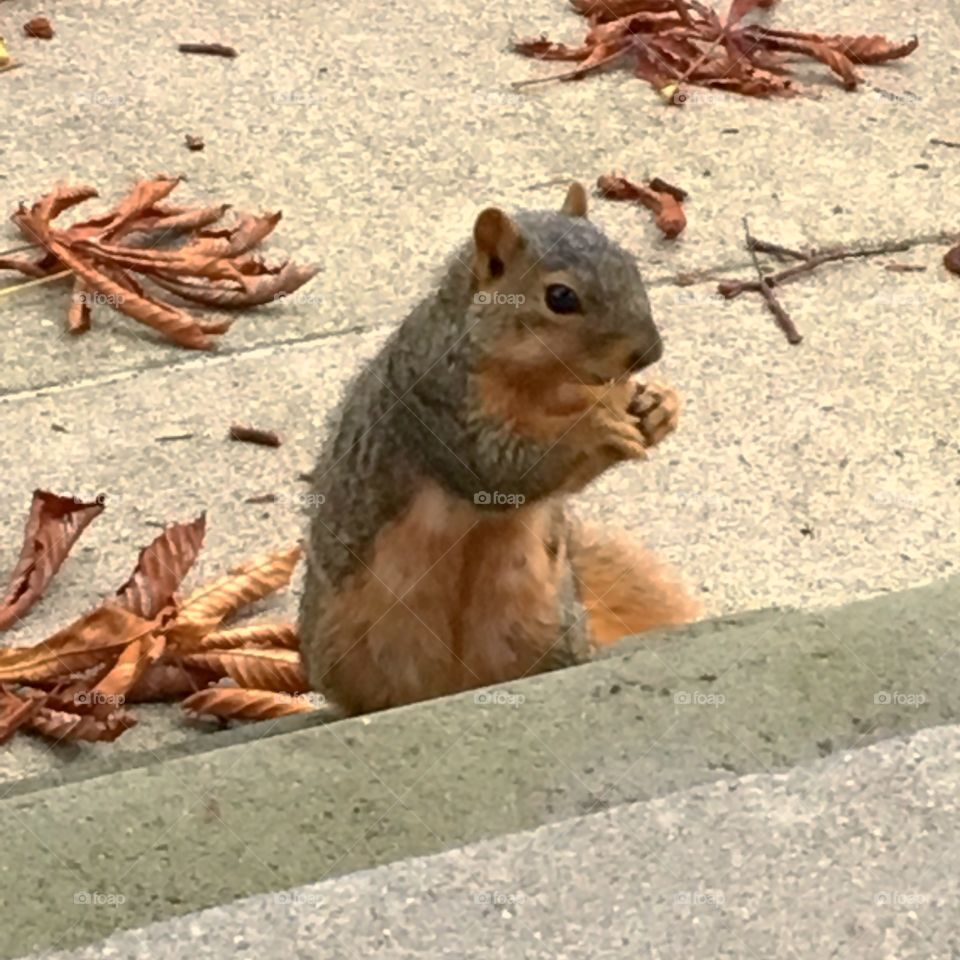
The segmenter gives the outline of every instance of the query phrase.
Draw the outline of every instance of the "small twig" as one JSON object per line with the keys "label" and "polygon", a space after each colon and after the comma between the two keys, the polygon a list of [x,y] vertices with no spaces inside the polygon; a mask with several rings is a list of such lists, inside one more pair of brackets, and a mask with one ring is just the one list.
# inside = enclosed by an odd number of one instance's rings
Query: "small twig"
{"label": "small twig", "polygon": [[770,311],[787,337],[788,342],[794,345],[799,344],[803,339],[789,315],[779,302],[761,268],[749,229],[748,220],[745,216],[743,222],[747,246],[759,278],[760,291],[764,298]]}
{"label": "small twig", "polygon": [[252,496],[245,499],[244,502],[248,504],[263,504],[276,502],[278,498],[276,494],[272,493],[265,494]]}
{"label": "small twig", "polygon": [[884,269],[889,272],[904,273],[926,272],[927,267],[923,265],[906,264],[898,263],[892,263],[885,265]]}
{"label": "small twig", "polygon": [[238,56],[237,50],[232,47],[217,43],[180,43],[177,48],[179,52],[184,53],[213,55],[228,58],[234,58]]}
{"label": "small twig", "polygon": [[230,427],[229,436],[230,440],[246,442],[271,447],[279,447],[281,442],[277,434],[271,431],[262,430],[255,428],[235,424]]}
{"label": "small twig", "polygon": [[[919,241],[914,239],[907,240],[887,241],[873,246],[857,247],[838,247],[828,248],[822,251],[813,251],[804,257],[801,263],[765,277],[765,283],[772,288],[782,285],[801,276],[809,273],[826,263],[908,251]],[[732,299],[744,292],[762,292],[759,281],[733,281],[721,281],[718,285],[718,290],[726,299]],[[778,245],[766,243],[751,237],[754,245],[753,249],[760,252],[775,251]],[[943,243],[952,242],[953,234],[945,234],[922,241]],[[789,248],[781,248],[785,251]]]}
{"label": "small twig", "polygon": [[11,71],[19,68],[22,66],[22,62],[13,60],[9,62],[0,66],[0,73]]}
{"label": "small twig", "polygon": [[785,258],[790,258],[803,261],[807,260],[809,255],[778,244],[763,241],[751,236],[752,249],[759,253],[766,253]]}
{"label": "small twig", "polygon": [[6,287],[0,289],[0,298],[28,288],[48,283],[72,275],[72,271],[67,270],[59,273],[39,278],[32,279],[20,284]]}

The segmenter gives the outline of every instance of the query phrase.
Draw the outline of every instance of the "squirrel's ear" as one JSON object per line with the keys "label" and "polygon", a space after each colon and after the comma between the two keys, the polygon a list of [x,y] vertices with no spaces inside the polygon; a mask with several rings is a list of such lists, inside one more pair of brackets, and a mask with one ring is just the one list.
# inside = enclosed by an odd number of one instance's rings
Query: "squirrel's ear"
{"label": "squirrel's ear", "polygon": [[570,217],[587,218],[587,194],[583,185],[578,182],[572,182],[569,187],[566,197],[560,212]]}
{"label": "squirrel's ear", "polygon": [[499,209],[491,207],[483,210],[476,219],[473,230],[476,259],[475,269],[478,275],[478,279],[495,278],[501,275],[510,261],[522,245],[522,239],[516,225],[509,216]]}

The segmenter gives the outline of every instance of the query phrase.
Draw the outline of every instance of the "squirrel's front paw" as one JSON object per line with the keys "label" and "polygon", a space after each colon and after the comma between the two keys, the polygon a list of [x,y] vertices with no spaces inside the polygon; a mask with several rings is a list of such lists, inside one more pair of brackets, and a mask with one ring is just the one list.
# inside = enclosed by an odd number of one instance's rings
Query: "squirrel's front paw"
{"label": "squirrel's front paw", "polygon": [[679,396],[673,388],[661,383],[639,384],[627,411],[639,421],[639,428],[647,448],[656,445],[676,429],[678,423],[680,406]]}

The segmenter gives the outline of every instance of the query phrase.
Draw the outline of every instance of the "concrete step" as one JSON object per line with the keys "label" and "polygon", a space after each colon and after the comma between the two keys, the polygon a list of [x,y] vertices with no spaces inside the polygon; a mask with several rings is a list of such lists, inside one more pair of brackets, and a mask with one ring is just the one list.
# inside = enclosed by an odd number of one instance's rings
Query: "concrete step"
{"label": "concrete step", "polygon": [[36,955],[29,960],[175,960],[240,960],[377,957],[383,960],[502,957],[541,960],[588,957],[592,960],[787,957],[797,960],[896,958],[900,960],[936,960],[956,956],[960,846],[960,726],[946,726],[843,753],[778,774],[751,774],[459,847],[431,857],[412,858],[311,885],[259,895],[117,935],[79,951]]}
{"label": "concrete step", "polygon": [[[288,888],[673,793],[703,783],[786,768],[838,751],[960,718],[960,692],[955,687],[960,631],[960,579],[815,613],[772,611],[726,618],[643,640],[604,660],[485,693],[462,695],[329,725],[299,719],[279,734],[263,738],[256,726],[208,740],[200,753],[168,758],[143,756],[138,763],[70,782],[33,782],[28,790],[0,802],[0,816],[7,825],[0,876],[0,957],[12,957],[48,946],[71,948],[111,933],[254,894]],[[124,899],[92,910],[83,895]]]}

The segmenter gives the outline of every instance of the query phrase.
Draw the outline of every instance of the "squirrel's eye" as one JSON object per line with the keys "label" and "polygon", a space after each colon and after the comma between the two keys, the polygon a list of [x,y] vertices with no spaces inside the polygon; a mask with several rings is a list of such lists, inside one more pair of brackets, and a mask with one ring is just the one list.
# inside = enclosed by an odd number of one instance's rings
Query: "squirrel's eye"
{"label": "squirrel's eye", "polygon": [[546,289],[545,296],[546,304],[552,312],[559,314],[568,314],[580,311],[580,301],[575,291],[566,285],[560,284],[551,284]]}

